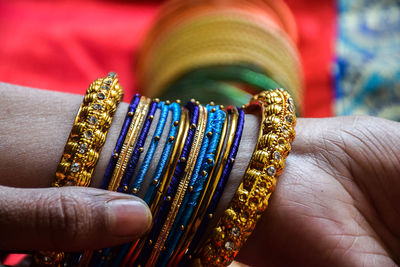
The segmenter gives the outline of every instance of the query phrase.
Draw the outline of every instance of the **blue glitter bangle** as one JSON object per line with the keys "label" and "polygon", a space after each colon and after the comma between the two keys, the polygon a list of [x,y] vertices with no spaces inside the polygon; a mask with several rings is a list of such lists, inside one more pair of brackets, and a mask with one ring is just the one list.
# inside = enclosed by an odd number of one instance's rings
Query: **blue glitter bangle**
{"label": "blue glitter bangle", "polygon": [[198,204],[198,200],[204,188],[205,183],[209,179],[209,175],[214,167],[215,159],[219,143],[221,140],[221,134],[225,121],[226,115],[224,111],[220,110],[218,106],[207,105],[209,117],[207,121],[206,135],[203,141],[202,145],[189,185],[189,193],[185,195],[185,196],[180,209],[166,243],[166,249],[162,252],[156,266],[165,266],[170,258],[171,255],[174,251],[183,234],[183,230],[186,228],[195,208]]}
{"label": "blue glitter bangle", "polygon": [[[158,164],[154,173],[152,180],[144,198],[144,201],[149,205],[150,205],[159,186],[161,182],[162,175],[166,166],[171,153],[172,148],[175,144],[167,139]],[[172,119],[170,129],[168,136],[176,139],[178,132],[178,126],[180,122],[181,118],[181,106],[177,103],[172,103],[169,107],[172,112]]]}
{"label": "blue glitter bangle", "polygon": [[[216,188],[213,196],[210,202],[205,214],[212,214],[214,213],[223,192],[233,166],[238,150],[242,135],[244,123],[245,116],[243,110],[238,108],[238,112],[239,114],[238,118],[238,122],[232,146],[229,153],[228,160],[224,167],[223,171]],[[188,249],[184,257],[178,266],[188,266],[189,260],[190,262],[189,256],[192,256],[197,248],[211,220],[211,218],[207,216],[204,216],[199,227],[198,228],[196,233],[190,244]]]}
{"label": "blue glitter bangle", "polygon": [[138,104],[140,100],[140,98],[139,94],[135,94],[131,101],[130,105],[129,105],[127,114],[124,121],[122,128],[112,155],[110,160],[107,166],[100,188],[103,189],[107,189],[109,184],[116,165],[118,160],[119,153],[121,152],[122,146],[129,128],[129,126]]}
{"label": "blue glitter bangle", "polygon": [[150,103],[149,109],[144,126],[142,128],[134,149],[130,158],[126,169],[122,177],[121,182],[116,192],[128,192],[128,186],[136,168],[140,156],[143,151],[143,147],[146,139],[148,135],[149,130],[154,117],[155,112],[157,108],[158,102],[154,100]]}
{"label": "blue glitter bangle", "polygon": [[[182,178],[183,172],[186,166],[186,160],[190,152],[191,147],[198,121],[199,111],[199,107],[192,102],[188,102],[186,106],[190,113],[190,127],[184,146],[180,155],[180,159],[177,165],[174,173],[158,212],[155,217],[153,226],[148,236],[147,240],[156,240],[161,231],[164,222],[171,208],[171,200],[175,195],[180,179]],[[144,266],[146,263],[151,253],[152,249],[152,242],[146,242],[141,251],[138,257],[135,262],[136,267],[138,265]]]}

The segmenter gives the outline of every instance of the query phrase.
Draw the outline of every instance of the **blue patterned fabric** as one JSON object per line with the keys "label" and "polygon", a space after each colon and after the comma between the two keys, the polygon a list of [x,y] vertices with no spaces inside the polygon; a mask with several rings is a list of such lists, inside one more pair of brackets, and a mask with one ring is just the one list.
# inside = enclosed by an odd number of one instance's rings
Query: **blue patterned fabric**
{"label": "blue patterned fabric", "polygon": [[342,115],[363,114],[377,116],[400,121],[400,1],[396,0],[339,0],[338,37],[337,45],[336,78],[336,115]]}

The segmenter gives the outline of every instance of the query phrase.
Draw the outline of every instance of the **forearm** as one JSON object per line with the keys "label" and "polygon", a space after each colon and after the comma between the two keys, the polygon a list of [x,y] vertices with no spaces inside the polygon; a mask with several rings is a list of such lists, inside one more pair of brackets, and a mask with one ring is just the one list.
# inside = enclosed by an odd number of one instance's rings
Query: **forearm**
{"label": "forearm", "polygon": [[[34,89],[5,84],[0,84],[0,94],[1,98],[0,113],[3,117],[0,121],[0,184],[17,187],[49,187],[54,179],[55,171],[60,159],[73,122],[82,100],[82,96]],[[216,218],[222,212],[229,202],[242,178],[254,148],[258,134],[259,122],[257,116],[246,116],[243,135],[236,160],[229,180],[219,205]],[[127,109],[127,103],[121,103],[116,113],[93,176],[92,187],[99,187],[102,178],[118,137]],[[155,168],[157,161],[153,160],[149,170],[150,174]],[[154,122],[148,134],[152,134],[157,126]],[[162,149],[158,149],[154,158],[158,158]],[[158,112],[153,121],[157,121]],[[144,181],[144,185],[149,182]]]}
{"label": "forearm", "polygon": [[[265,265],[265,256],[272,265],[299,264],[319,265],[323,262],[335,266],[350,262],[354,265],[371,259],[383,263],[392,262],[388,255],[398,259],[400,245],[397,226],[400,220],[398,208],[400,187],[398,162],[399,156],[398,135],[400,124],[380,119],[364,117],[345,117],[326,119],[299,119],[296,126],[297,136],[283,174],[280,178],[269,208],[258,224],[255,231],[241,251],[239,259],[254,265]],[[75,116],[83,96],[31,89],[4,84],[0,85],[0,184],[18,187],[48,187],[54,179],[54,175]],[[256,116],[246,116],[243,136],[230,178],[214,218],[218,218],[231,199],[241,180],[254,149],[260,123]],[[121,103],[111,127],[94,174],[92,186],[98,187],[120,131],[127,107],[126,103]],[[153,161],[149,171],[154,170],[157,160]],[[154,132],[155,122],[149,132]],[[357,244],[349,248],[346,244]]]}

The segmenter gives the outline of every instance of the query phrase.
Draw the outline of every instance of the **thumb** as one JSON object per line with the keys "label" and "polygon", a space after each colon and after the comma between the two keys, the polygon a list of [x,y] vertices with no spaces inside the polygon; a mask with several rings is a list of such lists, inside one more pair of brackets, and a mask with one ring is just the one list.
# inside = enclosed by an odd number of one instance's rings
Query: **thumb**
{"label": "thumb", "polygon": [[98,189],[74,187],[38,189],[24,189],[0,186],[0,250],[49,250],[78,251],[101,248],[128,242],[136,239],[145,233],[149,229],[151,222],[151,214],[146,204],[139,198],[132,196]]}

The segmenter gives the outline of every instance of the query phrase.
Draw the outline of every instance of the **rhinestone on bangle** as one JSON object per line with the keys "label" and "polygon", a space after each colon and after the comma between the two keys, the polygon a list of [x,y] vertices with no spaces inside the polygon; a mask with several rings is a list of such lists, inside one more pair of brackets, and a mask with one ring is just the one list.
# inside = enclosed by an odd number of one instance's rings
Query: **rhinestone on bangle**
{"label": "rhinestone on bangle", "polygon": [[80,145],[78,149],[78,152],[81,154],[85,154],[88,150],[87,144],[84,143],[80,144]]}
{"label": "rhinestone on bangle", "polygon": [[106,97],[104,93],[101,92],[97,94],[97,98],[100,100],[104,100]]}
{"label": "rhinestone on bangle", "polygon": [[97,117],[95,116],[89,116],[88,118],[88,122],[91,124],[96,124],[97,122]]}
{"label": "rhinestone on bangle", "polygon": [[77,163],[75,162],[71,164],[70,168],[71,172],[75,173],[79,171],[80,169],[80,165]]}
{"label": "rhinestone on bangle", "polygon": [[91,139],[93,136],[93,132],[90,130],[88,130],[84,132],[84,137],[88,139]]}

